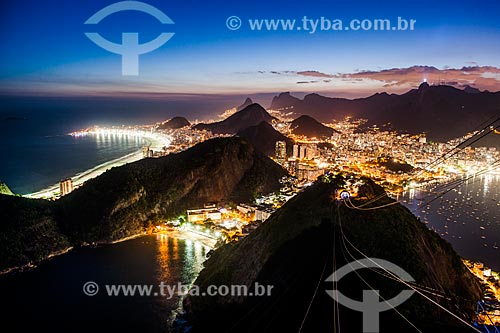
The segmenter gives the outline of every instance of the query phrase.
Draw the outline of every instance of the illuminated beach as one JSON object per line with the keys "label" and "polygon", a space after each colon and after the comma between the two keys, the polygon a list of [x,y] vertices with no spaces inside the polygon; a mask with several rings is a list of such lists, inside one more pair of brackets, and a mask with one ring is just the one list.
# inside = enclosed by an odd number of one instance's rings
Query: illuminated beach
{"label": "illuminated beach", "polygon": [[[171,140],[167,135],[156,133],[143,129],[132,129],[96,128],[70,133],[69,135],[77,137],[95,135],[96,136],[126,136],[136,138],[140,138],[144,141],[144,145],[149,146],[152,151],[159,151],[165,147],[169,147]],[[90,179],[97,177],[113,167],[117,167],[143,159],[143,151],[141,149],[134,152],[118,158],[103,163],[70,177],[73,181],[73,185],[76,189]],[[40,190],[23,196],[28,198],[49,199],[57,198],[60,194],[59,182]]]}

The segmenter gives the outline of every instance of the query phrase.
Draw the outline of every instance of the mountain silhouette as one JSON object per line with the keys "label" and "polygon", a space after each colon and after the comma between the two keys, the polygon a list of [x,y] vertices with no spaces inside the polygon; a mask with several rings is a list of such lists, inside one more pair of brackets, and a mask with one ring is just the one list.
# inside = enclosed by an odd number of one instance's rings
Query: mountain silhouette
{"label": "mountain silhouette", "polygon": [[[462,90],[445,85],[430,86],[424,82],[420,87],[399,95],[395,94],[380,93],[364,98],[352,99],[327,97],[316,94],[306,95],[302,100],[294,97],[287,93],[283,93],[273,99],[270,109],[284,109],[291,110],[298,115],[309,115],[323,122],[329,122],[333,119],[339,120],[348,116],[368,119],[368,125],[379,125],[390,123],[393,129],[410,133],[410,134],[427,133],[428,139],[436,141],[446,141],[450,139],[459,137],[473,130],[480,124],[500,114],[500,92],[482,92],[469,88]],[[480,142],[484,145],[500,145],[500,137],[492,134]]]}
{"label": "mountain silhouette", "polygon": [[274,118],[260,105],[256,103],[254,103],[235,113],[229,117],[222,121],[207,124],[201,123],[194,126],[195,129],[202,130],[207,130],[217,134],[235,134],[239,131],[251,126],[257,125],[263,121],[271,123]]}
{"label": "mountain silhouette", "polygon": [[191,125],[191,124],[187,119],[183,117],[177,116],[178,117],[174,117],[163,123],[157,128],[159,129],[176,129]]}
{"label": "mountain silhouette", "polygon": [[237,111],[241,111],[242,110],[248,106],[252,104],[254,104],[254,103],[251,98],[249,98],[247,97],[242,105],[241,105],[237,107]]}
{"label": "mountain silhouette", "polygon": [[304,115],[292,121],[290,128],[293,134],[302,135],[309,137],[330,137],[336,132],[333,128],[326,126],[322,124],[312,117],[307,115]]}
{"label": "mountain silhouette", "polygon": [[268,122],[263,121],[255,126],[251,126],[245,129],[238,132],[236,135],[245,139],[260,151],[267,155],[275,155],[275,147],[276,141],[285,141],[287,146],[287,151],[291,152],[293,144],[293,140],[287,137],[276,130]]}

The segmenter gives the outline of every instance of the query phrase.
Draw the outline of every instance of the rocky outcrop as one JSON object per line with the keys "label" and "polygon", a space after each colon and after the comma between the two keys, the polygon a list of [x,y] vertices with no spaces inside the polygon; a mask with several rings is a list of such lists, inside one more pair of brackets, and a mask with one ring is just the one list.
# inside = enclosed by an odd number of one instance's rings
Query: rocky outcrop
{"label": "rocky outcrop", "polygon": [[223,121],[206,124],[202,123],[195,125],[194,128],[200,130],[207,130],[217,134],[235,134],[239,131],[251,126],[257,125],[263,121],[271,123],[274,118],[261,106],[258,103],[254,103],[235,113]]}
{"label": "rocky outcrop", "polygon": [[247,140],[255,147],[260,151],[265,154],[269,156],[275,156],[275,149],[276,141],[285,141],[287,146],[287,151],[292,152],[293,140],[292,140],[274,129],[272,125],[264,121],[255,126],[252,126],[238,132],[237,136],[241,137]]}
{"label": "rocky outcrop", "polygon": [[0,271],[33,263],[40,261],[48,257],[52,254],[66,249],[71,246],[68,238],[61,231],[54,216],[54,208],[53,203],[43,200],[38,200],[0,194]]}
{"label": "rocky outcrop", "polygon": [[241,111],[242,110],[248,106],[254,103],[251,98],[247,97],[244,102],[243,104],[239,105],[236,109],[237,111]]}
{"label": "rocky outcrop", "polygon": [[57,201],[59,215],[58,219],[67,233],[81,238],[94,240],[126,237],[143,229],[146,222],[176,216],[184,212],[187,207],[198,207],[208,202],[238,201],[251,201],[255,195],[271,192],[279,187],[278,179],[287,174],[281,167],[266,157],[241,138],[218,138],[203,142],[184,152],[155,159],[146,159],[108,171],[100,177],[90,180],[81,188]]}
{"label": "rocky outcrop", "polygon": [[292,121],[290,128],[293,134],[319,138],[324,137],[330,137],[337,131],[330,127],[324,125],[319,122],[313,118],[306,115],[304,115]]}
{"label": "rocky outcrop", "polygon": [[7,184],[1,181],[0,182],[0,194],[11,195],[13,195],[13,193],[10,189]]}
{"label": "rocky outcrop", "polygon": [[165,130],[174,129],[178,129],[183,127],[190,126],[191,124],[187,119],[183,117],[178,116],[170,119],[164,122],[158,126],[158,129],[167,129]]}
{"label": "rocky outcrop", "polygon": [[[480,296],[479,286],[450,245],[423,225],[404,207],[398,204],[378,210],[362,211],[351,209],[335,201],[335,191],[342,187],[343,179],[338,178],[316,184],[289,201],[260,227],[240,242],[226,245],[215,251],[205,264],[205,268],[194,283],[203,291],[210,285],[245,285],[251,290],[255,283],[273,286],[272,295],[259,297],[239,296],[188,296],[185,303],[190,323],[194,325],[193,332],[202,332],[218,327],[231,327],[234,331],[257,332],[270,331],[296,332],[303,323],[302,332],[330,332],[334,329],[333,314],[333,300],[325,293],[333,286],[322,283],[334,270],[356,259],[366,256],[384,259],[399,265],[414,277],[417,284],[435,290],[440,296],[425,294],[468,321],[473,313],[475,302]],[[440,329],[447,331],[462,331],[463,327],[461,323],[420,296],[415,294],[397,310],[424,332],[433,332]],[[386,297],[392,297],[408,287],[369,270],[358,270],[359,274]],[[395,332],[409,331],[413,328],[393,310],[382,313],[380,331]],[[371,289],[352,273],[339,284],[339,290],[352,298],[360,299],[362,289]],[[340,307],[342,331],[361,331],[361,313]],[[367,179],[361,192],[375,195],[384,191]],[[386,197],[375,204],[380,205],[392,201]],[[310,305],[308,320],[302,323]],[[319,282],[317,296],[311,301]]]}
{"label": "rocky outcrop", "polygon": [[[187,208],[203,206],[206,202],[251,202],[255,196],[275,191],[280,188],[279,179],[286,174],[285,170],[257,150],[242,138],[233,137],[208,140],[180,153],[153,159],[145,159],[119,167],[111,169],[99,177],[89,180],[80,188],[54,202],[3,196],[0,205],[9,207],[2,218],[2,223],[10,228],[5,237],[17,237],[7,247],[25,254],[17,261],[24,262],[42,257],[32,255],[28,247],[38,242],[38,238],[28,233],[28,227],[46,221],[41,226],[50,231],[48,235],[53,239],[59,237],[63,240],[60,247],[69,244],[77,246],[82,243],[101,242],[109,242],[143,232],[156,222],[183,214]],[[12,258],[7,254],[9,258],[0,269],[6,267]]]}

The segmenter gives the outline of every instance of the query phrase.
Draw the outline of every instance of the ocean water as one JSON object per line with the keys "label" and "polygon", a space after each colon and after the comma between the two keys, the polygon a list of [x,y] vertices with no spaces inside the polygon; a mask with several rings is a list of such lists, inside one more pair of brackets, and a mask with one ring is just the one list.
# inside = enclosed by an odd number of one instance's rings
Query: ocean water
{"label": "ocean water", "polygon": [[434,197],[428,198],[430,188],[405,194],[406,204],[413,213],[443,238],[452,244],[453,248],[463,257],[481,262],[500,272],[500,175],[483,175],[472,179],[426,206],[425,203]]}
{"label": "ocean water", "polygon": [[35,192],[56,183],[62,179],[72,176],[103,163],[128,154],[137,150],[142,146],[142,142],[125,138],[110,138],[106,139],[93,137],[79,138],[69,137],[67,133],[95,125],[109,126],[151,124],[177,116],[183,116],[190,120],[205,120],[231,107],[242,103],[244,96],[195,96],[171,96],[167,99],[154,96],[148,99],[131,98],[79,97],[54,98],[44,97],[0,97],[0,180],[6,183],[15,193],[24,194]]}
{"label": "ocean water", "polygon": [[[142,145],[142,139],[122,136],[89,136],[76,138],[68,135],[61,134],[36,137],[26,137],[8,142],[8,149],[0,149],[1,156],[8,156],[8,160],[0,168],[1,181],[5,181],[14,193],[25,194],[34,192],[55,184],[61,180],[75,175],[102,163],[115,159],[140,149]],[[17,122],[14,126],[23,124]]]}
{"label": "ocean water", "polygon": [[[124,156],[141,148],[143,142],[139,139],[124,137],[98,137],[92,136],[76,138],[66,134],[70,132],[95,125],[121,125],[148,124],[167,119],[180,109],[173,107],[171,112],[160,110],[145,103],[134,102],[126,103],[113,103],[106,101],[68,100],[23,98],[25,99],[1,99],[2,105],[0,112],[0,155],[2,159],[0,166],[0,180],[5,181],[14,193],[25,194],[35,192],[54,184],[63,179],[75,175],[105,162]],[[149,109],[141,112],[141,106]]]}
{"label": "ocean water", "polygon": [[[14,193],[25,194],[33,192],[54,184],[60,180],[77,174],[105,162],[138,150],[142,144],[141,140],[124,137],[97,137],[91,136],[77,138],[67,135],[69,132],[105,122],[94,114],[55,108],[51,109],[22,107],[13,111],[3,111],[0,115],[0,155],[2,159],[0,166],[0,179],[8,185]],[[120,119],[115,115],[116,124],[124,123],[127,119]]]}
{"label": "ocean water", "polygon": [[[61,332],[129,332],[164,333],[169,331],[168,327],[180,305],[181,298],[175,294],[170,297],[165,293],[162,297],[159,285],[162,281],[167,286],[177,286],[178,281],[184,285],[190,285],[201,269],[209,249],[199,242],[168,237],[164,235],[151,235],[103,247],[78,249],[40,264],[36,269],[21,273],[0,276],[0,292],[2,296],[2,326],[7,327],[15,327],[16,331]],[[105,285],[126,285],[152,285],[151,296],[123,296],[108,296]],[[90,281],[95,282],[100,288],[95,296],[87,296],[83,291],[84,284]]]}

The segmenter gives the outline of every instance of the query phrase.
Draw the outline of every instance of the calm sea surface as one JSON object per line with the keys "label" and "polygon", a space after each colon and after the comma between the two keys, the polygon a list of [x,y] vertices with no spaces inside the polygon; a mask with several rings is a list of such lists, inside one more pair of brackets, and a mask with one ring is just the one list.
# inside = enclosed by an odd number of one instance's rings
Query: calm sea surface
{"label": "calm sea surface", "polygon": [[[26,332],[33,328],[40,332],[167,332],[174,313],[179,307],[180,298],[176,296],[170,299],[160,296],[105,296],[105,285],[118,284],[153,285],[153,292],[159,292],[158,284],[162,281],[167,285],[191,284],[202,268],[202,264],[209,249],[198,242],[167,237],[166,235],[153,235],[99,248],[87,248],[76,250],[43,263],[34,270],[0,277],[0,294],[2,298],[2,327],[15,327],[17,332]],[[85,296],[82,287],[88,281],[92,281],[101,286],[97,296]]]}
{"label": "calm sea surface", "polygon": [[418,191],[405,194],[407,205],[412,211],[417,216],[431,228],[437,232],[445,239],[450,242],[458,253],[467,258],[483,262],[498,271],[500,271],[500,176],[491,176],[484,175],[468,181],[429,205],[424,205],[429,199],[430,192]]}
{"label": "calm sea surface", "polygon": [[142,144],[141,140],[126,138],[110,138],[106,139],[93,137],[81,138],[69,137],[67,133],[95,125],[109,126],[151,124],[177,116],[183,116],[190,120],[208,118],[240,103],[243,97],[206,96],[204,97],[180,96],[175,100],[164,100],[160,98],[115,100],[101,97],[56,98],[14,97],[0,97],[0,181],[5,182],[15,193],[24,194],[35,192],[54,184],[67,177],[73,176],[103,163],[126,155],[139,149]]}

